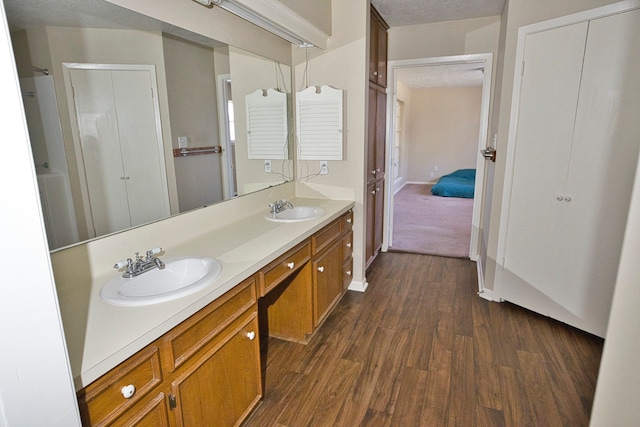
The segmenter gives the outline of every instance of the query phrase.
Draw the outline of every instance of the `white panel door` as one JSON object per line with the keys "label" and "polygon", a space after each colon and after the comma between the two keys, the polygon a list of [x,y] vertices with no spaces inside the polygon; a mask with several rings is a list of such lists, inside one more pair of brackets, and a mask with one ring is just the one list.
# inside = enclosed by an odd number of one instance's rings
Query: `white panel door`
{"label": "white panel door", "polygon": [[640,142],[640,123],[638,119],[640,84],[640,12],[636,10],[527,36],[525,47],[525,71],[522,78],[508,225],[504,254],[504,281],[500,297],[600,336],[605,334]]}
{"label": "white panel door", "polygon": [[163,218],[170,214],[159,121],[154,94],[154,77],[150,70],[105,69],[80,68],[69,70],[74,93],[74,98],[93,225],[96,237],[102,235]]}
{"label": "white panel door", "polygon": [[156,123],[151,75],[149,71],[114,71],[112,73],[115,105],[118,115],[118,132],[122,153],[122,161],[125,173],[125,182],[128,199],[131,223],[132,227],[169,216],[169,209],[166,176],[164,166],[164,157],[159,144],[159,130]]}
{"label": "white panel door", "polygon": [[620,255],[640,143],[640,9],[590,21],[589,28],[570,165],[565,194],[572,201],[564,204],[564,232],[566,237],[558,251],[571,256],[563,256],[565,273],[564,277],[570,292],[564,302],[570,311],[583,318],[588,329],[604,332],[608,320]]}
{"label": "white panel door", "polygon": [[[574,119],[579,90],[584,48],[587,32],[587,23],[582,23],[530,35],[526,37],[524,73],[520,91],[519,115],[509,218],[504,264],[504,268],[514,272],[525,282],[533,284],[543,293],[553,298],[563,298],[563,288],[556,286],[556,278],[563,267],[549,246],[554,244],[564,232],[557,216],[558,201],[556,197],[563,194],[571,146]],[[505,287],[505,299],[520,300],[515,287]]]}
{"label": "white panel door", "polygon": [[74,98],[81,146],[92,217],[96,236],[131,227],[125,181],[118,127],[118,116],[114,98],[111,71],[103,70],[71,69],[70,75],[74,92]]}

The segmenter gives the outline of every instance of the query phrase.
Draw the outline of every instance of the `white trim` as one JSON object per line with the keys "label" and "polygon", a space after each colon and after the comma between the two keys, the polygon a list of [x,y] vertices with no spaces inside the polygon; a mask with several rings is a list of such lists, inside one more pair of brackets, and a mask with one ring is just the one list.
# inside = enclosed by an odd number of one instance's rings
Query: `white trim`
{"label": "white trim", "polygon": [[489,301],[494,301],[493,296],[493,291],[485,288],[483,268],[481,261],[481,257],[477,255],[476,259],[471,260],[476,262],[477,269],[478,283],[478,296]]}
{"label": "white trim", "polygon": [[[481,228],[480,224],[482,209],[484,203],[485,167],[486,161],[479,151],[487,146],[487,137],[489,122],[489,113],[491,93],[493,53],[475,54],[391,61],[388,62],[388,75],[392,84],[392,93],[387,98],[387,123],[386,170],[391,171],[393,166],[391,162],[392,158],[394,127],[394,119],[392,115],[397,97],[397,82],[396,69],[452,64],[459,64],[478,63],[484,67],[484,76],[482,93],[480,125],[478,140],[475,193],[472,217],[472,231],[469,252],[470,259],[479,259],[480,232]],[[388,247],[390,226],[388,221],[392,216],[393,207],[391,202],[394,191],[393,180],[385,176],[385,215],[382,251],[387,251]]]}
{"label": "white trim", "polygon": [[229,142],[230,137],[229,130],[229,124],[228,110],[226,104],[227,100],[225,87],[228,80],[231,80],[231,74],[222,74],[217,76],[216,92],[218,113],[218,122],[219,138],[222,149],[221,164],[222,169],[223,197],[226,200],[234,196],[233,191],[233,181],[230,177],[232,172],[230,169],[232,155]]}
{"label": "white trim", "polygon": [[[522,80],[521,66],[515,66],[514,76],[506,156],[502,203],[501,208],[496,262],[499,269],[504,270],[505,255],[509,218],[509,210],[511,199],[511,191],[513,180],[517,133],[519,117],[520,91]],[[533,34],[608,16],[640,8],[640,0],[628,0],[569,15],[525,26],[519,27],[515,59],[515,64],[523,64],[525,43],[527,36]],[[502,274],[496,274],[494,286],[494,292],[497,298],[501,300]]]}
{"label": "white trim", "polygon": [[276,26],[281,28],[286,32],[291,34],[322,49],[326,49],[329,36],[311,23],[277,0],[233,0],[237,3],[261,16]]}
{"label": "white trim", "polygon": [[368,281],[367,283],[366,278],[364,278],[363,281],[357,281],[353,280],[349,286],[347,290],[361,292],[365,292],[368,286]]}
{"label": "white trim", "polygon": [[107,70],[130,71],[148,71],[150,75],[153,94],[153,103],[157,142],[159,153],[161,157],[160,171],[164,179],[162,183],[163,187],[163,205],[166,217],[170,216],[171,212],[169,198],[168,181],[166,164],[167,160],[167,154],[164,146],[159,101],[156,71],[155,65],[117,64],[89,63],[70,63],[62,62],[62,69],[71,125],[72,136],[78,171],[84,213],[87,226],[87,231],[90,238],[96,237],[92,214],[83,155],[78,125],[74,95],[71,79],[70,71],[74,69],[85,70]]}

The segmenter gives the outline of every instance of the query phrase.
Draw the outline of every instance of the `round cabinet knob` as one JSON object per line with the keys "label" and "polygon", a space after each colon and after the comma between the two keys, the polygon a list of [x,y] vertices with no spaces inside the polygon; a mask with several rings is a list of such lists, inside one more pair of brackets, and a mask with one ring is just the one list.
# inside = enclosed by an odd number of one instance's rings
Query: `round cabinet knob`
{"label": "round cabinet knob", "polygon": [[376,170],[372,170],[371,173],[371,174],[375,175],[376,174]]}
{"label": "round cabinet knob", "polygon": [[322,266],[318,267],[317,270],[321,273],[323,273],[325,268]]}
{"label": "round cabinet knob", "polygon": [[559,201],[563,201],[564,199],[565,198],[561,195],[557,195],[559,196],[556,196],[556,200]]}
{"label": "round cabinet knob", "polygon": [[256,333],[254,331],[250,331],[246,333],[246,337],[250,340],[254,340],[256,336]]}
{"label": "round cabinet knob", "polygon": [[351,276],[352,272],[350,270],[345,273],[349,276]]}
{"label": "round cabinet knob", "polygon": [[123,396],[125,399],[129,399],[134,395],[136,390],[134,385],[132,384],[125,386],[121,389],[121,392]]}
{"label": "round cabinet knob", "polygon": [[376,193],[376,190],[372,190],[370,193],[373,195],[377,194]]}
{"label": "round cabinet knob", "polygon": [[352,244],[350,243],[348,243],[346,244],[347,248],[351,248]]}
{"label": "round cabinet knob", "polygon": [[352,223],[352,219],[350,218],[348,218],[346,222],[350,224]]}
{"label": "round cabinet knob", "polygon": [[287,266],[289,269],[293,269],[295,267],[295,263],[294,262],[291,262],[287,263]]}
{"label": "round cabinet knob", "polygon": [[376,72],[375,70],[373,73],[374,76],[377,76],[378,74],[377,70]]}
{"label": "round cabinet knob", "polygon": [[572,198],[570,196],[566,196],[565,198],[564,196],[564,201],[567,202],[571,202]]}

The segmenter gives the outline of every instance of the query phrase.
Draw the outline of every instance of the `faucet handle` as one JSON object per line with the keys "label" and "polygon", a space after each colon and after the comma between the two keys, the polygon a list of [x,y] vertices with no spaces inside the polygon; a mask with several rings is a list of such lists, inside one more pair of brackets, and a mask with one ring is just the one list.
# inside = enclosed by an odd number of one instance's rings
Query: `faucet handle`
{"label": "faucet handle", "polygon": [[123,268],[127,266],[129,261],[123,260],[121,261],[116,262],[113,268],[118,270]]}
{"label": "faucet handle", "polygon": [[162,248],[160,247],[156,247],[152,249],[151,249],[146,252],[146,256],[148,260],[149,259],[154,255],[159,254],[162,250]]}

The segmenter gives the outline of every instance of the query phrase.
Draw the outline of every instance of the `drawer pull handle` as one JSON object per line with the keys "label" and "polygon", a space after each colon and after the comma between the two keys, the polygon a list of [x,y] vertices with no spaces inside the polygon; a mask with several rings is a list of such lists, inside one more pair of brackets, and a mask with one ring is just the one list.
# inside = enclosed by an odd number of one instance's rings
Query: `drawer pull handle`
{"label": "drawer pull handle", "polygon": [[136,390],[134,385],[132,384],[125,386],[121,389],[121,392],[123,396],[125,399],[129,399],[134,395]]}
{"label": "drawer pull handle", "polygon": [[352,244],[351,243],[347,243],[346,246],[347,248],[351,248]]}
{"label": "drawer pull handle", "polygon": [[288,264],[287,262],[287,267],[290,269],[294,269],[295,265],[295,263],[293,262],[289,262]]}
{"label": "drawer pull handle", "polygon": [[349,276],[351,276],[352,273],[351,270],[350,270],[345,273]]}
{"label": "drawer pull handle", "polygon": [[321,273],[323,273],[325,268],[322,266],[318,267],[317,270]]}
{"label": "drawer pull handle", "polygon": [[256,333],[254,331],[250,331],[246,333],[246,337],[250,340],[254,340],[256,336]]}
{"label": "drawer pull handle", "polygon": [[346,222],[350,224],[352,223],[352,219],[350,218],[348,218]]}

